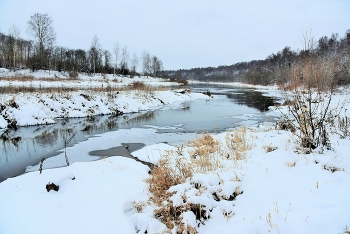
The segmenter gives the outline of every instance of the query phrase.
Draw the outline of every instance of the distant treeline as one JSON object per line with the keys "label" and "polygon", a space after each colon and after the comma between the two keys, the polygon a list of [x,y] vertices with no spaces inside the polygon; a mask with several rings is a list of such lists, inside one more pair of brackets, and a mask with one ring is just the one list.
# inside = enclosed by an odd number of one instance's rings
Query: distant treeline
{"label": "distant treeline", "polygon": [[306,63],[312,64],[312,69],[319,68],[314,75],[319,76],[318,72],[322,72],[322,75],[327,75],[331,79],[338,84],[350,84],[350,28],[342,38],[337,34],[333,34],[329,37],[325,36],[316,41],[311,36],[307,31],[302,37],[303,48],[298,51],[294,51],[288,46],[277,53],[269,55],[265,60],[255,60],[248,62],[241,62],[229,66],[225,66],[202,68],[195,68],[186,70],[168,71],[164,71],[165,76],[175,79],[195,80],[206,81],[231,82],[241,81],[245,83],[266,85],[275,84],[282,84],[288,81],[291,72],[299,71],[298,77],[303,80],[302,68],[305,68]]}
{"label": "distant treeline", "polygon": [[51,17],[46,14],[34,13],[28,22],[28,26],[27,30],[34,40],[28,40],[21,38],[19,29],[14,24],[9,30],[8,34],[0,33],[0,67],[14,70],[18,69],[29,68],[34,71],[40,69],[62,71],[68,72],[71,76],[75,76],[79,73],[101,73],[131,75],[137,75],[138,67],[141,66],[143,75],[158,76],[163,69],[163,65],[161,60],[155,56],[150,54],[145,50],[139,58],[135,53],[131,57],[125,45],[122,49],[117,42],[112,53],[102,48],[96,35],[92,39],[91,47],[87,50],[81,49],[71,49],[55,45],[56,35],[53,28],[53,21]]}
{"label": "distant treeline", "polygon": [[227,66],[212,67],[202,68],[193,68],[187,70],[183,69],[175,71],[167,70],[169,71],[163,71],[164,75],[171,78],[178,79],[192,80],[209,81],[221,81],[226,82],[241,81],[243,76],[248,70],[260,61],[252,61],[250,62],[243,62],[237,63],[233,65]]}

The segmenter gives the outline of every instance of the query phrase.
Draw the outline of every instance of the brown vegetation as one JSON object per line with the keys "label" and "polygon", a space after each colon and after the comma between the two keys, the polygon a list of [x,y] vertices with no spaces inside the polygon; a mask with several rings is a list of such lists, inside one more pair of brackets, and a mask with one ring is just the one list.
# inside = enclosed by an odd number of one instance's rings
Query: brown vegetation
{"label": "brown vegetation", "polygon": [[[223,164],[223,160],[231,159],[235,161],[245,158],[245,154],[249,147],[246,138],[246,129],[242,128],[231,132],[227,135],[226,139],[230,152],[223,151],[223,145],[218,141],[209,133],[204,133],[193,141],[189,141],[186,145],[191,158],[187,159],[183,150],[184,146],[179,147],[174,151],[167,151],[165,155],[158,161],[147,180],[151,194],[150,201],[158,207],[154,211],[154,217],[158,219],[166,225],[168,229],[175,229],[179,233],[198,233],[197,228],[204,223],[207,218],[208,220],[213,209],[202,204],[190,203],[185,194],[180,194],[181,202],[175,205],[170,198],[177,193],[169,189],[174,186],[180,184],[190,181],[190,186],[199,193],[206,188],[198,182],[192,180],[193,173],[199,172],[204,173],[215,171],[216,169],[221,168]],[[238,185],[230,196],[222,194],[219,187],[217,191],[212,193],[213,199],[217,202],[222,200],[233,201],[239,195],[243,193]],[[191,212],[186,215],[193,215],[198,223],[193,227],[183,221],[184,212]],[[228,218],[234,215],[232,211],[223,211],[223,215]],[[225,157],[230,154],[234,155],[234,157]],[[141,208],[137,204],[134,208]],[[236,176],[235,181],[240,181]],[[137,211],[142,212],[142,208]]]}

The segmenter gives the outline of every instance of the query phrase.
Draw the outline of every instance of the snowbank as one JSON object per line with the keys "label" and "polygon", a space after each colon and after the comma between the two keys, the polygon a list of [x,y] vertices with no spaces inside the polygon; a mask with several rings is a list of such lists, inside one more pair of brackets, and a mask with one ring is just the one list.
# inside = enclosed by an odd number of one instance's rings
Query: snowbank
{"label": "snowbank", "polygon": [[[125,76],[109,74],[88,74],[80,73],[77,78],[71,79],[67,72],[50,71],[46,70],[40,70],[33,72],[28,69],[19,70],[14,72],[8,69],[0,68],[0,87],[16,86],[21,87],[25,86],[32,87],[39,87],[43,88],[48,87],[66,87],[70,88],[73,87],[80,88],[103,87],[124,87],[129,85],[136,81],[144,82],[151,86],[178,86],[181,84],[171,82],[167,79],[156,78],[145,76],[136,76],[132,78]],[[22,81],[19,77],[27,77],[26,81]],[[1,79],[1,77],[7,78],[9,79]]]}
{"label": "snowbank", "polygon": [[[55,118],[63,118],[82,117],[98,115],[128,113],[165,108],[175,108],[184,102],[200,99],[208,99],[209,97],[203,94],[190,93],[183,89],[162,91],[142,90],[113,91],[109,92],[95,91],[91,88],[122,87],[130,85],[134,82],[141,82],[148,86],[178,86],[178,83],[168,82],[163,79],[147,77],[135,77],[131,78],[124,76],[115,76],[110,74],[89,76],[90,75],[79,74],[79,79],[67,79],[67,74],[61,72],[40,70],[35,72],[28,70],[11,71],[7,69],[0,68],[0,77],[6,77],[6,79],[0,79],[0,87],[8,88],[15,87],[39,88],[38,92],[28,93],[6,93],[0,94],[0,129],[9,126],[24,126],[55,123]],[[68,92],[63,90],[52,93],[42,92],[39,90],[46,87],[67,88],[76,88],[77,91]]]}
{"label": "snowbank", "polygon": [[82,117],[98,115],[128,113],[165,108],[175,108],[179,106],[184,102],[200,99],[208,99],[209,97],[203,94],[183,92],[183,90],[167,91],[156,91],[148,92],[135,90],[133,91],[124,91],[108,93],[104,92],[83,91],[56,93],[49,94],[47,93],[30,93],[8,94],[2,95],[2,110],[0,113],[0,128],[5,128],[8,124],[13,125],[23,126],[43,124],[50,124],[55,123],[55,118],[63,118]]}
{"label": "snowbank", "polygon": [[[120,157],[112,157],[100,161],[80,163],[75,163],[69,167],[46,170],[41,175],[37,172],[28,173],[16,178],[6,180],[0,184],[0,233],[71,233],[135,233],[135,229],[124,213],[132,207],[132,201],[147,196],[147,187],[144,180],[148,175],[149,168],[131,159]],[[59,192],[52,190],[48,193],[45,185],[52,182],[59,186]]]}

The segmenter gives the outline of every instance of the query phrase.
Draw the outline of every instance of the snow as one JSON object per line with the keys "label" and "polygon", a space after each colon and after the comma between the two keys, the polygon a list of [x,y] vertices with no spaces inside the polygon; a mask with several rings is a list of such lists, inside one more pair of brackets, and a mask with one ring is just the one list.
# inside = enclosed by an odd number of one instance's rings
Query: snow
{"label": "snow", "polygon": [[[41,175],[37,172],[28,173],[16,178],[7,180],[1,183],[0,214],[0,233],[116,233],[134,233],[135,229],[126,216],[125,211],[130,208],[132,201],[147,195],[147,187],[144,180],[148,175],[148,167],[129,159],[121,157],[113,157],[89,163],[75,163],[69,167],[46,170]],[[59,192],[52,191],[46,192],[45,185],[50,182],[55,182],[59,187]]]}
{"label": "snow", "polygon": [[[39,93],[27,94],[5,95],[3,104],[7,107],[1,113],[2,118],[0,120],[2,129],[6,124],[3,119],[7,118],[7,122],[11,122],[15,120],[19,126],[24,126],[42,124],[50,124],[55,122],[55,118],[78,117],[83,117],[95,115],[113,114],[120,113],[130,113],[156,109],[169,108],[169,106],[173,108],[180,107],[183,102],[210,98],[202,94],[190,93],[181,94],[176,91],[156,91],[152,93],[142,93],[135,91],[127,91],[116,94],[111,98],[108,94],[104,93],[80,91],[60,94],[41,94]],[[16,103],[17,106],[11,105],[11,103]]]}
{"label": "snow", "polygon": [[[213,207],[210,218],[196,230],[200,233],[250,233],[254,232],[265,233],[335,233],[340,232],[350,223],[350,175],[349,170],[350,162],[347,151],[350,147],[349,139],[333,139],[337,146],[335,151],[327,151],[322,154],[316,153],[305,155],[292,152],[296,145],[293,141],[289,132],[284,131],[270,130],[262,127],[255,128],[250,137],[254,138],[254,147],[247,152],[247,158],[235,166],[228,160],[224,162],[225,167],[206,174],[197,173],[185,183],[171,187],[168,192],[177,192],[171,198],[175,206],[182,205],[184,194],[187,199],[187,203],[201,204],[209,208]],[[215,191],[218,197],[228,197],[237,189],[244,192],[232,201],[224,200],[216,201],[211,197]],[[341,169],[333,173],[323,168],[335,165]],[[214,136],[221,142],[225,141],[225,132]],[[269,145],[278,147],[275,151],[267,152],[263,149]],[[138,217],[149,217],[153,216],[151,212],[138,213]],[[195,188],[195,183],[200,184],[200,189]]]}
{"label": "snow", "polygon": [[161,143],[157,143],[159,144],[156,144],[144,147],[142,150],[139,150],[133,153],[133,156],[143,161],[150,162],[154,164],[162,157],[162,155],[166,154],[166,151],[170,151],[171,150],[175,151],[176,149],[177,148],[173,146],[169,146],[168,144]]}
{"label": "snow", "polygon": [[[200,204],[207,212],[208,217],[197,220],[195,214],[188,209],[181,214],[181,221],[185,229],[193,229],[201,233],[344,233],[345,228],[350,226],[350,146],[349,137],[342,139],[336,134],[330,134],[331,149],[316,149],[308,155],[300,150],[298,138],[290,132],[276,129],[272,123],[256,124],[252,122],[244,122],[246,117],[242,117],[242,124],[249,124],[246,131],[247,149],[242,160],[234,160],[232,154],[223,153],[228,151],[226,140],[239,128],[211,135],[219,142],[220,153],[214,155],[219,161],[218,166],[212,171],[201,172],[194,167],[195,174],[182,183],[171,187],[168,191],[173,193],[167,202],[181,207],[192,204]],[[0,233],[146,233],[161,233],[166,230],[166,226],[153,216],[153,212],[157,207],[149,201],[150,194],[146,180],[149,176],[149,168],[141,163],[129,158],[115,156],[88,162],[79,162],[82,157],[91,157],[92,161],[99,158],[89,155],[90,150],[107,149],[125,142],[151,142],[148,138],[155,137],[156,129],[181,127],[181,125],[161,127],[148,125],[149,129],[123,129],[102,134],[67,148],[67,152],[72,164],[68,167],[54,168],[64,165],[64,153],[45,160],[43,173],[38,172],[39,164],[28,169],[26,174],[0,182]],[[22,124],[37,124],[51,121],[63,114],[57,111],[62,107],[75,109],[74,103],[89,105],[78,92],[70,94],[69,100],[57,96],[55,100],[43,95],[39,96],[19,94],[15,98],[19,108],[8,109],[7,113]],[[147,104],[143,104],[135,93],[124,93],[113,105],[122,106],[135,101],[124,110],[129,112],[162,106],[156,99],[160,97],[167,105],[175,107],[184,101],[202,98],[193,94],[181,94],[172,90],[153,94],[155,98],[149,97]],[[156,163],[164,154],[174,156],[182,148],[182,157],[192,163],[190,153],[193,147],[185,144],[178,147],[164,142],[173,137],[180,137],[173,133],[131,154],[146,162]],[[91,93],[92,106],[97,113],[107,113],[110,109],[102,104],[108,97]],[[347,114],[345,110],[350,108],[346,91],[334,95],[333,106],[341,101],[344,107],[343,116]],[[278,109],[273,106],[271,115],[277,117],[289,110],[283,107]],[[59,191],[47,192],[45,187],[50,181],[59,186]],[[277,90],[261,87],[265,95],[274,95]],[[194,135],[184,134],[180,136],[183,143]],[[48,111],[43,103],[37,101],[41,99],[56,111]],[[0,114],[0,127],[8,125]],[[74,115],[83,114],[87,112],[77,111]],[[170,157],[169,164],[176,161]],[[171,233],[177,233],[175,227]],[[34,115],[37,110],[40,114]]]}
{"label": "snow", "polygon": [[0,130],[2,128],[6,128],[7,124],[8,124],[6,120],[1,116],[0,117]]}
{"label": "snow", "polygon": [[[108,74],[99,74],[91,75],[87,74],[79,73],[78,78],[74,79],[69,78],[69,74],[66,72],[49,71],[45,70],[40,70],[33,72],[29,69],[25,69],[19,70],[14,72],[4,68],[0,68],[0,83],[0,87],[17,86],[21,87],[25,86],[46,88],[44,87],[67,87],[69,88],[74,87],[79,88],[106,87],[124,87],[131,84],[136,81],[146,82],[149,86],[179,86],[179,83],[170,82],[166,79],[162,79],[150,77],[143,76],[130,78],[130,77],[118,75]],[[15,78],[23,76],[29,78],[28,81],[21,81]],[[1,79],[3,77],[10,78],[8,79]]]}
{"label": "snow", "polygon": [[[206,173],[197,173],[184,183],[172,187],[169,191],[178,191],[170,199],[177,205],[183,204],[182,193],[188,198],[187,202],[204,205],[213,209],[205,223],[196,229],[200,233],[249,233],[253,232],[268,233],[339,233],[349,224],[350,196],[350,162],[348,154],[350,148],[349,139],[332,138],[336,145],[335,150],[326,150],[322,153],[300,154],[292,151],[296,148],[295,138],[290,132],[274,130],[269,126],[262,125],[258,127],[251,127],[249,134],[253,148],[247,151],[246,159],[235,164],[230,160],[224,160],[225,167]],[[76,162],[67,167],[43,170],[41,175],[37,170],[14,178],[8,179],[0,184],[0,233],[47,233],[47,229],[52,233],[90,233],[103,232],[134,233],[138,230],[146,230],[150,233],[165,231],[166,226],[153,217],[154,207],[146,205],[141,212],[137,212],[133,206],[134,202],[147,201],[149,194],[145,180],[148,176],[149,168],[131,159],[122,157],[110,157],[98,161],[88,162]],[[104,134],[69,148],[68,155],[85,154],[91,149],[105,142],[100,148],[110,147],[119,138],[118,131]],[[132,154],[144,160],[155,162],[164,151],[176,150],[176,147],[161,143],[142,148]],[[225,200],[215,201],[212,195],[215,191],[218,197],[229,197],[237,188],[244,192],[231,201]],[[186,225],[198,227],[192,213],[185,212],[182,219]],[[45,190],[45,185],[51,181],[60,186],[59,192]],[[226,133],[220,133],[213,136],[221,142],[225,142]],[[324,169],[335,165],[341,169],[333,173]],[[275,151],[265,152],[266,146],[277,147]],[[200,184],[200,189],[195,188],[195,183]],[[146,131],[156,131],[153,129],[142,129]],[[139,131],[135,128],[134,135]],[[63,155],[59,155],[63,161]],[[141,131],[140,135],[146,133]]]}
{"label": "snow", "polygon": [[[160,91],[144,91],[136,90],[105,92],[100,92],[82,89],[78,91],[50,93],[43,93],[39,91],[31,93],[9,93],[0,94],[0,99],[3,110],[0,111],[0,128],[6,128],[8,124],[16,123],[19,126],[24,126],[55,123],[55,118],[63,118],[82,117],[98,115],[141,112],[139,111],[182,107],[181,106],[183,102],[191,101],[201,99],[209,99],[207,95],[196,93],[190,93],[183,89]],[[92,77],[83,76],[78,80],[62,81],[61,74],[57,79],[59,81],[47,81],[38,79],[47,76],[54,76],[52,71],[50,75],[44,71],[39,71],[35,73],[31,73],[27,70],[18,72],[22,75],[29,74],[36,78],[32,81],[11,81],[11,77],[16,77],[17,72],[11,72],[5,69],[1,69],[0,75],[10,77],[9,80],[0,80],[0,86],[6,87],[13,86],[28,86],[39,87],[38,84],[33,84],[33,82],[40,82],[40,87],[64,87],[87,88],[103,86],[104,82],[108,82],[113,79],[113,75],[105,75],[105,77],[94,76]],[[160,79],[143,77],[133,77],[135,78],[119,77],[123,80],[123,84],[113,82],[107,84],[113,86],[124,86],[129,85],[135,81],[141,81],[150,86],[157,86],[174,85],[174,83],[166,82]],[[87,79],[93,79],[88,82]]]}

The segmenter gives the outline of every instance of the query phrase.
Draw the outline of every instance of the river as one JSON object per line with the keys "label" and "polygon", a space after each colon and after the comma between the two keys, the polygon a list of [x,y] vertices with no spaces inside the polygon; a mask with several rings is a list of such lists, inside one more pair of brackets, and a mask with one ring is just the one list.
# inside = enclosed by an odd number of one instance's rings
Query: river
{"label": "river", "polygon": [[[157,134],[167,134],[171,133],[172,135],[207,132],[220,132],[239,125],[260,123],[264,121],[274,121],[266,115],[268,107],[276,103],[277,98],[266,96],[259,92],[253,89],[221,85],[196,84],[190,86],[192,92],[199,92],[210,91],[214,98],[207,100],[201,100],[184,103],[179,109],[166,109],[130,114],[119,116],[97,116],[93,118],[82,118],[58,119],[56,124],[48,125],[26,127],[22,127],[17,130],[7,130],[0,133],[0,182],[8,178],[22,174],[27,166],[38,164],[42,158],[52,157],[61,153],[65,143],[74,135],[68,146],[71,146],[85,140],[98,134],[124,129],[139,128],[152,128],[157,129]],[[97,147],[96,150],[102,150]]]}

